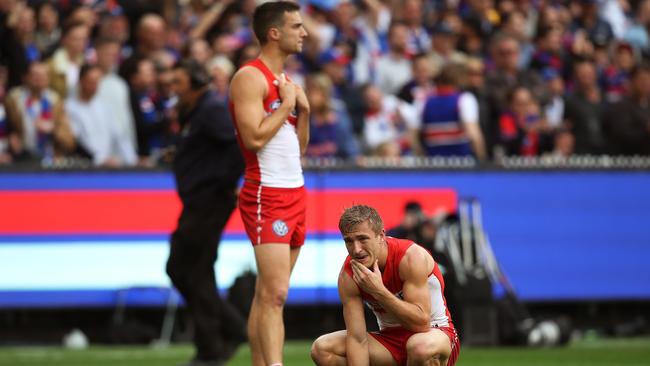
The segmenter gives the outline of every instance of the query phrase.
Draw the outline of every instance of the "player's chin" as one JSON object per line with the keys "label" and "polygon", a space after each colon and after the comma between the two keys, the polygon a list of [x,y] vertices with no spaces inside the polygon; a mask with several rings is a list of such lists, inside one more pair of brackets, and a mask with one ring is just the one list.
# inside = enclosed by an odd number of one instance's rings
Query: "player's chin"
{"label": "player's chin", "polygon": [[369,268],[370,266],[370,258],[369,256],[365,256],[363,257],[358,257],[354,258],[354,261],[364,266]]}

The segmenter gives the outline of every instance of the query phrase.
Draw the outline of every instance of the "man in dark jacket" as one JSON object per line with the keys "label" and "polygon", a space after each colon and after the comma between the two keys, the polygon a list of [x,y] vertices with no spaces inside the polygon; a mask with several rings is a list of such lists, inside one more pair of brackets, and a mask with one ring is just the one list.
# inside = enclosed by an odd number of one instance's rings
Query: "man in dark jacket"
{"label": "man in dark jacket", "polygon": [[609,140],[611,155],[650,155],[650,65],[643,64],[634,68],[631,75],[631,83],[628,95],[618,102],[607,107],[604,119],[604,127]]}
{"label": "man in dark jacket", "polygon": [[221,234],[235,206],[236,200],[236,186],[243,171],[244,163],[237,144],[232,123],[226,107],[209,88],[210,77],[200,64],[193,61],[182,61],[174,69],[174,85],[178,100],[179,118],[182,130],[173,166],[178,193],[183,205],[177,228],[171,236],[171,247],[166,272],[183,296],[194,325],[194,341],[197,355],[186,365],[220,365],[234,351],[233,347],[246,339],[246,323],[242,315],[218,295],[214,268]]}

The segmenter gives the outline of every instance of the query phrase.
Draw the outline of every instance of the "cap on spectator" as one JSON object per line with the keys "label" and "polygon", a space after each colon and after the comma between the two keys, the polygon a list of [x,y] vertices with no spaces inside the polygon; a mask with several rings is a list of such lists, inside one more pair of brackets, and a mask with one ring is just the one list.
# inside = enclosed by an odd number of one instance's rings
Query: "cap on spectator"
{"label": "cap on spectator", "polygon": [[561,76],[560,75],[559,73],[556,69],[548,67],[542,70],[541,75],[544,81],[548,82],[557,78]]}
{"label": "cap on spectator", "polygon": [[321,53],[318,59],[319,64],[324,65],[333,62],[344,66],[350,63],[350,58],[338,49],[336,48],[331,48]]}
{"label": "cap on spectator", "polygon": [[432,34],[435,35],[454,35],[455,33],[453,28],[446,22],[438,22],[432,29]]}

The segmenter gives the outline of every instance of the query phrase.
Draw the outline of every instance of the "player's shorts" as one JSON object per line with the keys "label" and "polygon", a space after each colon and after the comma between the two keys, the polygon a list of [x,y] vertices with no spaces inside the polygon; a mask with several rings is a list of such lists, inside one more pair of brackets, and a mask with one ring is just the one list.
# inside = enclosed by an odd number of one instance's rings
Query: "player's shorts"
{"label": "player's shorts", "polygon": [[[387,328],[379,332],[374,332],[368,333],[384,346],[391,354],[398,365],[403,366],[407,364],[407,357],[406,344],[409,338],[416,333],[400,327],[393,328]],[[459,356],[460,346],[459,339],[455,329],[450,327],[436,327],[449,337],[451,346],[451,351],[447,366],[454,366]]]}
{"label": "player's shorts", "polygon": [[293,247],[303,246],[305,240],[306,192],[305,187],[293,188],[281,188],[267,187],[245,181],[239,196],[239,209],[246,232],[253,246],[268,243],[286,243]]}
{"label": "player's shorts", "polygon": [[437,327],[442,331],[449,337],[451,346],[451,351],[450,356],[448,360],[447,366],[454,366],[458,358],[460,350],[460,343],[459,338],[457,332],[455,328],[447,327]]}

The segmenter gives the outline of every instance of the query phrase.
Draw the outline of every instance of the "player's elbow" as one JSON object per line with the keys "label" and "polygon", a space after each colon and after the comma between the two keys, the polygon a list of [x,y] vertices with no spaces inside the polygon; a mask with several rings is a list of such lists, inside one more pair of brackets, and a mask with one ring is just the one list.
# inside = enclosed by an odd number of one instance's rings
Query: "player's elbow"
{"label": "player's elbow", "polygon": [[425,332],[429,330],[430,328],[430,321],[429,316],[427,316],[423,314],[423,315],[418,316],[413,318],[406,326],[406,328],[414,332]]}
{"label": "player's elbow", "polygon": [[243,144],[246,149],[251,151],[253,152],[257,152],[262,149],[264,145],[264,141],[260,139],[256,138],[248,138],[250,139],[245,139],[243,140]]}

